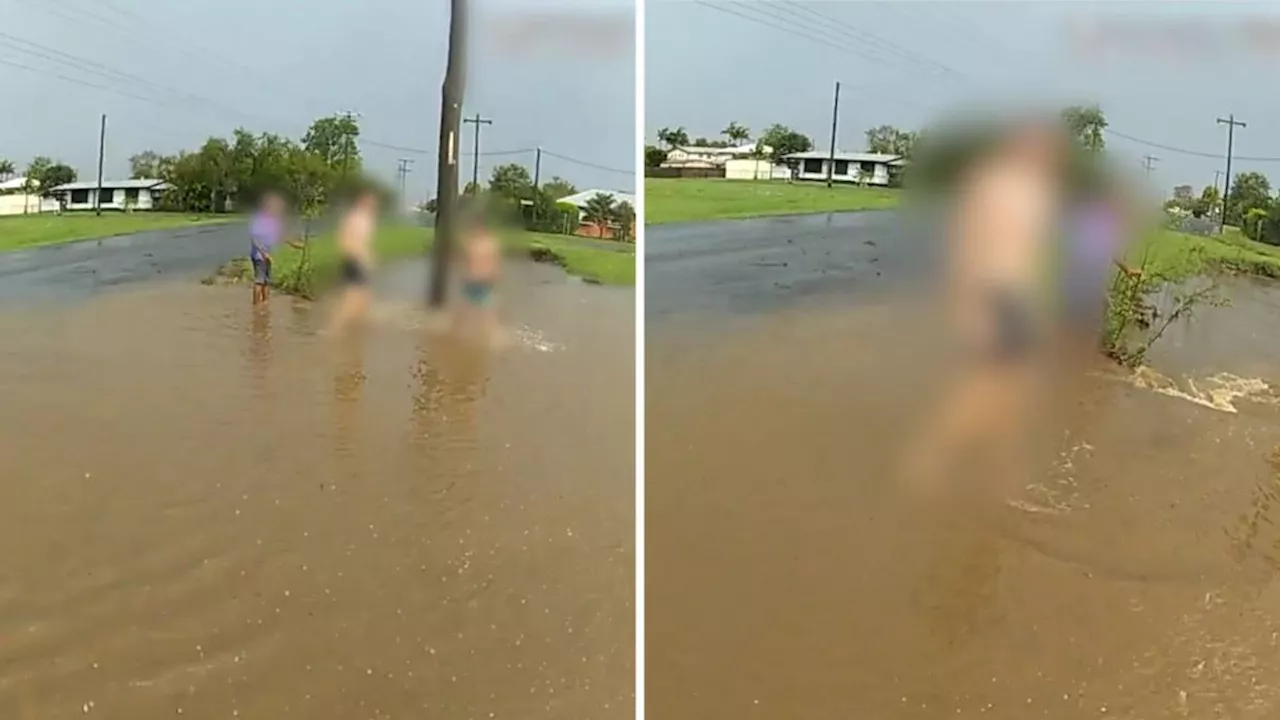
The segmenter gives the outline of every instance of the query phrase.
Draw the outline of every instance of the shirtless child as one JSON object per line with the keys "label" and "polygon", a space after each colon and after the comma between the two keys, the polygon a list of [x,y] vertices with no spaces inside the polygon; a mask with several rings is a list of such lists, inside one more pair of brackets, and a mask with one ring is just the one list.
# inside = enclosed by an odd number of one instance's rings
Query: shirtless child
{"label": "shirtless child", "polygon": [[495,342],[497,330],[494,290],[501,275],[502,249],[500,243],[481,218],[476,217],[469,224],[463,237],[461,262],[462,298],[464,306],[458,316],[464,330],[475,333],[477,337]]}
{"label": "shirtless child", "polygon": [[995,145],[972,162],[960,181],[950,239],[951,303],[960,337],[959,378],[917,440],[907,460],[909,480],[928,489],[937,488],[942,475],[956,466],[965,450],[984,445],[996,467],[987,490],[1006,495],[1017,492],[1028,480],[1027,444],[1038,359],[1042,357],[1044,338],[1041,304],[1050,233],[1057,219],[1062,188],[1062,167],[1068,147],[1065,134],[1053,121],[1035,119],[1005,128]]}
{"label": "shirtless child", "polygon": [[373,240],[376,229],[379,199],[376,193],[366,189],[358,195],[341,220],[338,232],[338,243],[341,260],[340,277],[343,289],[338,308],[327,330],[327,334],[337,334],[349,325],[363,320],[370,303],[369,276],[374,267]]}

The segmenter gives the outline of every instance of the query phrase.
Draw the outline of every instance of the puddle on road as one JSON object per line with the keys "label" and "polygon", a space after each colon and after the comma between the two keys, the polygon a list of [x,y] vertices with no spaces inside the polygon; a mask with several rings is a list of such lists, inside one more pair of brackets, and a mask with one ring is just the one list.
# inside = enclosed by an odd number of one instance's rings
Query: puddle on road
{"label": "puddle on road", "polygon": [[[632,293],[566,281],[557,275],[511,290],[511,320],[557,350],[541,353],[529,342],[493,354],[469,350],[389,321],[377,323],[362,343],[331,344],[313,333],[325,317],[277,297],[266,315],[250,311],[247,289],[167,284],[104,294],[88,305],[0,313],[0,544],[9,549],[0,558],[0,717],[364,718],[369,717],[631,717],[633,713],[634,354]],[[388,299],[385,314],[408,319],[417,289]]]}
{"label": "puddle on road", "polygon": [[[1168,375],[1101,373],[1076,397],[1043,475],[1028,489],[1023,504],[984,519],[953,504],[925,508],[902,497],[891,472],[938,362],[910,338],[925,326],[896,306],[814,304],[716,326],[651,328],[647,344],[647,697],[649,713],[665,718],[822,717],[931,718],[1273,718],[1280,712],[1280,469],[1272,454],[1280,444],[1280,412],[1271,389],[1280,385],[1280,336],[1255,334],[1234,324],[1215,334],[1205,317],[1179,337],[1196,336],[1195,354],[1163,346],[1152,358]],[[1237,297],[1235,311],[1247,318],[1260,311]]]}

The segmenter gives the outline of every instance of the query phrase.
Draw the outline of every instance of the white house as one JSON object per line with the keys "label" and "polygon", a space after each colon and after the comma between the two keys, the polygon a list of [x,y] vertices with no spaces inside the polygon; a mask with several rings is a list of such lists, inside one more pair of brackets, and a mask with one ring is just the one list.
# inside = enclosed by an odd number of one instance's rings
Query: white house
{"label": "white house", "polygon": [[783,164],[773,164],[769,159],[739,158],[729,159],[725,164],[725,178],[737,180],[785,180],[791,177],[790,168]]}
{"label": "white house", "polygon": [[[128,208],[139,210],[150,210],[158,204],[160,198],[170,185],[162,180],[145,178],[119,181],[102,181],[101,209],[122,210]],[[98,186],[97,181],[81,181],[58,186],[49,190],[48,194],[56,197],[64,205],[65,209],[74,211],[95,209]]]}
{"label": "white house", "polygon": [[[832,170],[832,180],[838,182],[885,186],[890,185],[890,169],[904,165],[905,161],[901,156],[889,154],[837,151],[834,155],[834,166]],[[827,151],[814,150],[786,155],[784,159],[796,169],[796,179],[803,180],[826,181],[828,168],[832,154]]]}
{"label": "white house", "polygon": [[[750,143],[745,145],[729,147],[697,146],[678,146],[669,151],[661,167],[694,167],[711,168],[724,166],[729,160],[737,158],[749,158],[756,151],[757,143]],[[767,155],[772,150],[767,146],[761,146],[763,153]]]}
{"label": "white house", "polygon": [[611,197],[616,205],[626,202],[634,209],[636,205],[636,194],[612,190],[590,189],[555,200],[557,205],[571,205],[577,207],[579,212],[579,226],[573,233],[581,236],[603,238],[613,237],[615,228],[613,223],[607,223],[602,227],[587,221],[582,217],[589,200],[597,194],[602,194]]}

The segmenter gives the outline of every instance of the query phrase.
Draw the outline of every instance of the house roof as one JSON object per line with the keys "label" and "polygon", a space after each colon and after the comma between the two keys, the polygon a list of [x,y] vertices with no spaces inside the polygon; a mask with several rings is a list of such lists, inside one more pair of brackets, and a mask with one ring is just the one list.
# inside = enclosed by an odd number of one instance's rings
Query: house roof
{"label": "house roof", "polygon": [[[164,180],[144,178],[126,180],[110,181],[104,180],[101,185],[105,189],[167,189],[169,186]],[[55,192],[96,189],[98,185],[98,181],[81,181],[62,185],[52,188],[47,192]]]}
{"label": "house roof", "polygon": [[616,203],[626,202],[630,204],[634,207],[636,204],[636,197],[634,193],[628,193],[620,191],[597,189],[590,189],[556,200],[557,203],[562,203],[571,204],[581,208],[586,206],[587,201],[593,196],[597,194],[604,194],[613,197]]}
{"label": "house roof", "polygon": [[18,177],[15,177],[0,183],[0,191],[15,190],[21,189],[25,183],[27,178],[22,176]]}
{"label": "house roof", "polygon": [[[900,155],[876,153],[835,151],[834,156],[835,160],[854,162],[868,162],[890,164],[904,164],[904,160]],[[819,150],[787,154],[784,159],[805,160],[825,160],[832,156],[831,152]]]}
{"label": "house roof", "polygon": [[756,143],[752,142],[744,145],[728,147],[710,146],[684,145],[674,148],[686,152],[707,155],[729,155],[748,154],[754,151],[756,147]]}

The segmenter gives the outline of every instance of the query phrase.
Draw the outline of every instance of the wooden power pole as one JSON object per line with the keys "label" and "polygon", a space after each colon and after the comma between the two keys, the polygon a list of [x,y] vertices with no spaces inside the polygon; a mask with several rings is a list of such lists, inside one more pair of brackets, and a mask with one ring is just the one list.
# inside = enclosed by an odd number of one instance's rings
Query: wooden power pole
{"label": "wooden power pole", "polygon": [[838,112],[840,88],[840,83],[837,81],[835,85],[835,92],[833,106],[831,135],[830,140],[830,147],[827,168],[827,187],[831,189],[833,182],[834,158],[836,147],[836,141],[838,121]]}
{"label": "wooden power pole", "polygon": [[437,175],[437,205],[431,274],[428,290],[428,304],[434,308],[440,308],[445,301],[451,254],[456,237],[458,213],[458,139],[465,86],[466,37],[468,0],[450,0],[451,14],[446,72],[442,87],[442,96]]}
{"label": "wooden power pole", "polygon": [[97,186],[95,198],[95,215],[101,216],[101,203],[103,188],[103,173],[105,150],[105,135],[107,118],[106,114],[102,114],[100,124],[100,138],[98,158]]}
{"label": "wooden power pole", "polygon": [[482,125],[491,125],[493,121],[490,119],[482,118],[478,112],[474,118],[467,118],[462,121],[465,123],[474,124],[475,128],[473,154],[473,175],[472,184],[474,191],[478,193],[479,189],[478,180],[478,166],[480,154],[480,138]]}
{"label": "wooden power pole", "polygon": [[1228,124],[1228,140],[1223,198],[1223,208],[1220,220],[1220,234],[1225,228],[1225,222],[1228,205],[1228,199],[1231,182],[1231,164],[1233,149],[1234,126],[1247,127],[1246,123],[1234,120],[1234,114],[1230,114],[1227,119],[1217,118],[1217,124]]}

